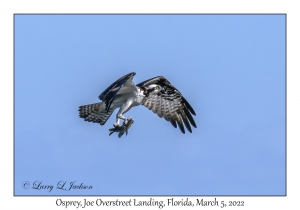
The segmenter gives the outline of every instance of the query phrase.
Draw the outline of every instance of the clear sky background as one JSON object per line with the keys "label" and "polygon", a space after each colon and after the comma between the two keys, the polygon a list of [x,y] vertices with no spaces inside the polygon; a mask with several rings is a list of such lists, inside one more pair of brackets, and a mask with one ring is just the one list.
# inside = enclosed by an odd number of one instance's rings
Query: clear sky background
{"label": "clear sky background", "polygon": [[[15,138],[14,142],[15,180],[15,195],[285,195],[285,167],[285,134],[285,15],[15,15],[15,75]],[[98,95],[120,76],[135,71],[135,84],[162,74],[185,96],[197,114],[194,118],[197,124],[192,133],[183,134],[169,123],[142,106],[133,108],[124,116],[132,116],[135,121],[127,135],[119,139],[116,134],[109,136],[109,129],[115,121],[116,111],[104,126],[86,122],[78,116],[78,106],[98,102]],[[44,189],[38,190],[31,188],[35,180],[56,187],[59,181],[67,181],[66,187],[72,180],[77,184],[92,185],[93,189],[67,191],[54,189],[50,192]],[[22,188],[25,181],[31,185],[29,189]]]}

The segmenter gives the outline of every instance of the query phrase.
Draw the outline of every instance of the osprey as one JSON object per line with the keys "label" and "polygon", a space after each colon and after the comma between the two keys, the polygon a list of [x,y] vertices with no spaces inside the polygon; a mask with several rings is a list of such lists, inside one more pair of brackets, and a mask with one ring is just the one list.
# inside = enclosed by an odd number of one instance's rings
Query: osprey
{"label": "osprey", "polygon": [[[133,121],[131,117],[126,118],[122,115],[135,106],[142,105],[153,111],[155,113],[161,118],[163,118],[171,123],[175,128],[179,127],[182,133],[185,133],[184,124],[187,130],[192,133],[191,125],[196,128],[196,124],[191,114],[196,115],[196,114],[192,107],[179,91],[165,78],[162,76],[158,76],[147,80],[136,85],[133,82],[133,77],[137,74],[133,72],[123,76],[113,83],[105,90],[100,94],[99,98],[103,102],[80,106],[79,109],[79,116],[87,121],[104,125],[116,108],[120,108],[116,116],[116,123],[114,124],[114,128],[109,129],[110,135],[114,132],[119,132],[119,138],[126,132],[126,135]],[[123,121],[123,125],[119,124],[121,118]]]}

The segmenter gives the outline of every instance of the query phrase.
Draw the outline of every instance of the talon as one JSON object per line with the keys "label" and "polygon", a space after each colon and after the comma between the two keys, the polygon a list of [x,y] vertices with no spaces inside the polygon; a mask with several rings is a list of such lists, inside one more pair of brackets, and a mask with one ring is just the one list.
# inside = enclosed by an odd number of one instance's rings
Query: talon
{"label": "talon", "polygon": [[126,126],[127,125],[129,121],[128,118],[125,120],[124,121],[124,125]]}
{"label": "talon", "polygon": [[117,123],[114,123],[113,126],[116,127],[121,127],[121,125]]}
{"label": "talon", "polygon": [[127,126],[128,124],[132,124],[133,120],[131,116],[127,118],[126,118],[123,123],[124,126]]}
{"label": "talon", "polygon": [[129,130],[131,126],[134,121],[130,116],[129,118],[127,118],[123,121],[123,125],[119,125],[118,123],[113,124],[114,128],[110,128],[109,131],[110,131],[109,135],[110,135],[115,132],[118,133],[118,137],[120,138],[124,133],[128,134],[128,130]]}

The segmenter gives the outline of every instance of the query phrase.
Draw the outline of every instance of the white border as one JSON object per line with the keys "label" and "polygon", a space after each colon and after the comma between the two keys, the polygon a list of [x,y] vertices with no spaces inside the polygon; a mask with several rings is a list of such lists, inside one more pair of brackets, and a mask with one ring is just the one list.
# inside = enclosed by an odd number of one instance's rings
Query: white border
{"label": "white border", "polygon": [[[218,200],[245,200],[245,206],[243,209],[280,209],[284,208],[297,209],[299,196],[299,141],[299,111],[296,110],[299,106],[299,85],[300,81],[299,76],[299,57],[300,53],[299,48],[299,28],[300,24],[299,11],[297,1],[279,1],[253,0],[249,1],[233,0],[228,1],[222,0],[215,1],[177,0],[169,0],[165,1],[159,0],[144,1],[140,0],[112,0],[108,1],[94,0],[93,1],[63,0],[42,1],[38,0],[1,0],[0,5],[0,23],[1,29],[0,38],[0,69],[1,111],[2,109],[1,128],[0,163],[2,167],[1,172],[0,186],[1,200],[0,205],[2,209],[45,209],[52,209],[56,207],[55,201],[58,197],[14,197],[13,194],[13,14],[18,13],[287,13],[287,68],[288,66],[287,75],[287,132],[288,170],[287,193],[287,197],[217,197]],[[83,200],[84,197],[63,197],[64,200]],[[110,201],[113,197],[103,197]],[[213,199],[213,197],[202,197],[208,199]],[[148,208],[146,209],[158,209],[158,207]],[[96,197],[92,197],[89,199],[96,199]],[[107,209],[102,207],[95,207],[98,208]],[[118,208],[113,206],[111,209]],[[162,209],[170,209],[166,207]],[[126,199],[129,197],[122,197]]]}

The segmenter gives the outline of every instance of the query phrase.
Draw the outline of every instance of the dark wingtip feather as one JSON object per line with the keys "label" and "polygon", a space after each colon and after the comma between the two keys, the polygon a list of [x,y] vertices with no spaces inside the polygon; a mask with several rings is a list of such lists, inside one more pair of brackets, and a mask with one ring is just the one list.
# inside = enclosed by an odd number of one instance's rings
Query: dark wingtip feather
{"label": "dark wingtip feather", "polygon": [[177,126],[176,122],[172,119],[170,119],[170,121],[174,128],[177,128]]}
{"label": "dark wingtip feather", "polygon": [[192,116],[189,111],[190,110],[184,109],[183,109],[185,114],[187,117],[189,121],[195,129],[196,128],[197,128],[196,124]]}
{"label": "dark wingtip feather", "polygon": [[183,124],[182,125],[182,120],[180,116],[180,115],[176,118],[179,120],[176,121],[178,125],[178,126],[183,134],[185,134],[185,130]]}
{"label": "dark wingtip feather", "polygon": [[183,126],[179,126],[180,129],[183,134],[185,134],[185,130]]}
{"label": "dark wingtip feather", "polygon": [[183,101],[183,102],[187,108],[192,114],[196,116],[196,114],[193,108],[192,107],[184,97],[182,97]]}
{"label": "dark wingtip feather", "polygon": [[181,114],[180,115],[185,125],[185,126],[190,133],[192,133],[192,130],[188,120],[183,110],[181,110]]}

